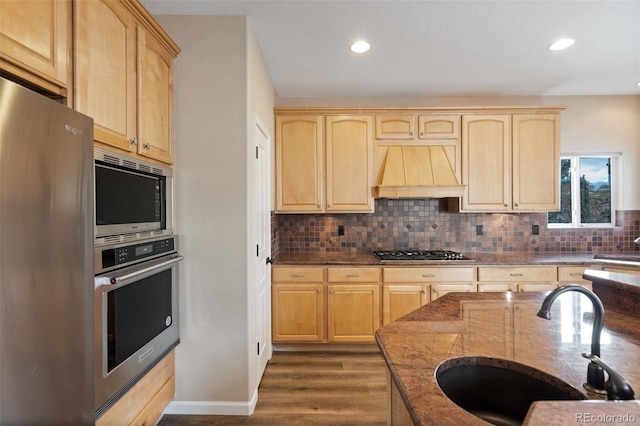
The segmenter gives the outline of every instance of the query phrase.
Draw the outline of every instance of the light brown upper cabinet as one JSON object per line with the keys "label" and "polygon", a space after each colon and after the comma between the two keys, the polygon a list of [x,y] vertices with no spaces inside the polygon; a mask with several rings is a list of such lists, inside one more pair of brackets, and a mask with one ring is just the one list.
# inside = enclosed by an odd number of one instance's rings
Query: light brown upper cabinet
{"label": "light brown upper cabinet", "polygon": [[284,213],[327,212],[372,212],[374,208],[371,181],[373,125],[373,119],[369,116],[308,116],[276,116],[276,194],[277,212]]}
{"label": "light brown upper cabinet", "polygon": [[326,175],[326,210],[332,212],[374,212],[374,204],[371,183],[372,155],[372,118],[367,116],[327,116],[326,121]]}
{"label": "light brown upper cabinet", "polygon": [[[389,140],[438,139],[458,139],[460,134],[460,114],[444,114],[432,113],[434,114],[414,115],[377,115],[375,118],[375,135],[377,140]],[[418,130],[416,133],[416,121]]]}
{"label": "light brown upper cabinet", "polygon": [[171,165],[173,158],[173,62],[180,50],[176,45],[136,1],[78,1],[74,2],[75,58],[75,103],[76,109],[94,118],[94,138],[96,142]]}
{"label": "light brown upper cabinet", "polygon": [[497,115],[471,114],[462,116],[462,184],[466,185],[464,195],[461,200],[461,211],[507,212],[512,211],[530,212],[537,211],[553,211],[559,208],[559,165],[560,151],[559,128],[559,114],[507,114]]}
{"label": "light brown upper cabinet", "polygon": [[276,208],[278,212],[321,212],[324,208],[323,185],[324,177],[324,117],[318,116],[287,116],[283,117],[276,117]]}
{"label": "light brown upper cabinet", "polygon": [[0,4],[0,68],[61,96],[67,97],[71,70],[71,0],[16,1],[2,0]]}
{"label": "light brown upper cabinet", "polygon": [[521,115],[513,115],[513,211],[553,211],[559,209],[560,192],[560,151],[559,114],[525,114]]}
{"label": "light brown upper cabinet", "polygon": [[463,115],[462,120],[462,183],[465,187],[462,202],[462,210],[499,211],[507,211],[511,209],[511,196],[510,192],[511,184],[511,115]]}
{"label": "light brown upper cabinet", "polygon": [[460,114],[431,114],[427,115],[419,115],[418,118],[418,135],[419,139],[458,139],[460,136],[460,128],[461,118]]}
{"label": "light brown upper cabinet", "polygon": [[415,133],[416,120],[414,115],[399,115],[381,116],[379,115],[375,117],[375,131],[376,139],[392,139],[406,140],[415,138]]}

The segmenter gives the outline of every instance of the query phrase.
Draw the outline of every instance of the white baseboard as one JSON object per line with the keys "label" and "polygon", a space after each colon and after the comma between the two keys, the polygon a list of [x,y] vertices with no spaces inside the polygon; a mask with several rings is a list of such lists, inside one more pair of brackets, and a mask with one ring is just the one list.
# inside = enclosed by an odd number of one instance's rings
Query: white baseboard
{"label": "white baseboard", "polygon": [[164,410],[164,414],[195,415],[229,415],[248,416],[253,414],[258,398],[258,391],[256,389],[252,398],[250,401],[178,401],[172,400]]}

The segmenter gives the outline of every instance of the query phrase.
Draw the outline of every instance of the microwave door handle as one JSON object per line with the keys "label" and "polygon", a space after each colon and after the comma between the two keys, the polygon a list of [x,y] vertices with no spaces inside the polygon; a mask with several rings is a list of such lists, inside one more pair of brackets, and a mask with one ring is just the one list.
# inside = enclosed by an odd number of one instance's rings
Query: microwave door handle
{"label": "microwave door handle", "polygon": [[109,278],[109,284],[114,285],[119,284],[123,281],[133,279],[138,276],[154,270],[162,268],[162,267],[176,263],[183,259],[183,256],[179,256],[160,263],[158,263],[148,267],[142,268],[128,274],[123,275],[119,276],[114,276]]}

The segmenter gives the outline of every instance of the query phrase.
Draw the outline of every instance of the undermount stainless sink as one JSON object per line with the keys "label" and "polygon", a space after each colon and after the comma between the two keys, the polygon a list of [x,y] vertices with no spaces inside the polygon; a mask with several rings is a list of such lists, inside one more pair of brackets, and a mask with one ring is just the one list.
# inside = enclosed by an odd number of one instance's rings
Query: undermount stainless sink
{"label": "undermount stainless sink", "polygon": [[541,400],[582,400],[586,398],[580,391],[556,377],[529,366],[508,360],[484,357],[462,357],[447,360],[438,366],[435,373],[436,382],[448,398],[465,410],[495,425],[521,425],[532,403]]}

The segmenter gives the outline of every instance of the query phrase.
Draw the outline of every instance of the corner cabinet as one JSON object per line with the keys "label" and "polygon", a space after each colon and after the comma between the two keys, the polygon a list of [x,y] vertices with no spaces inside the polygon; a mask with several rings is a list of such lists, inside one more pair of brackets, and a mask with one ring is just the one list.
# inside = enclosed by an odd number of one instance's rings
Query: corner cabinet
{"label": "corner cabinet", "polygon": [[462,182],[466,189],[460,203],[460,211],[501,212],[518,212],[553,211],[559,209],[559,173],[560,163],[559,114],[503,114],[499,115],[477,114],[462,115]]}
{"label": "corner cabinet", "polygon": [[312,115],[308,116],[276,116],[276,212],[281,213],[358,212],[372,212],[374,208],[371,181],[373,120],[368,116],[333,116]]}
{"label": "corner cabinet", "polygon": [[94,1],[78,1],[74,3],[75,59],[75,106],[77,110],[94,118],[94,139],[97,143],[167,164],[173,163],[173,61],[179,52],[178,48],[137,1]]}
{"label": "corner cabinet", "polygon": [[72,65],[71,60],[71,19],[72,7],[71,0],[16,1],[2,0],[0,4],[0,68],[47,90],[67,98]]}

